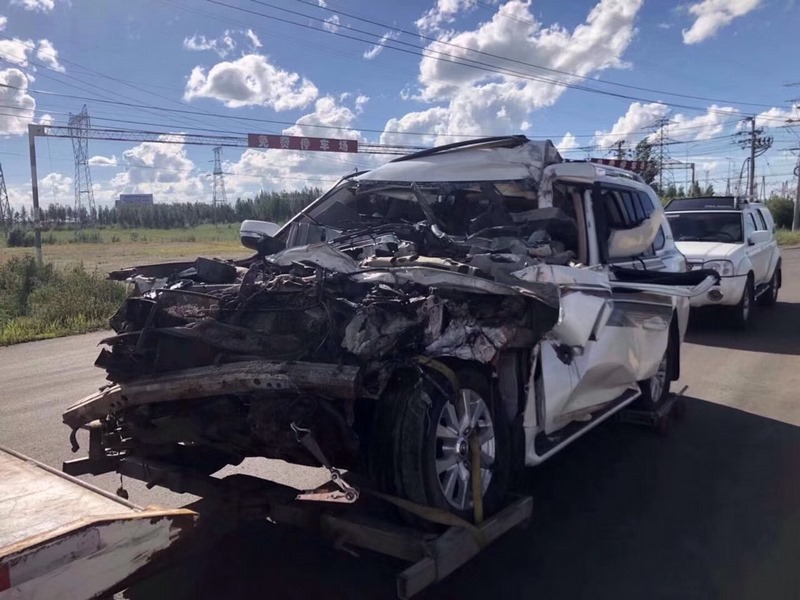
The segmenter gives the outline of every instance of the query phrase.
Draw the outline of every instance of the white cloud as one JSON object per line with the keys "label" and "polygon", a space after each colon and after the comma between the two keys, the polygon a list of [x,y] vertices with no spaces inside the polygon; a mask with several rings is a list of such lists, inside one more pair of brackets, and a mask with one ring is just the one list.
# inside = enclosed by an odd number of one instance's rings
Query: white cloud
{"label": "white cloud", "polygon": [[644,130],[650,127],[661,118],[665,117],[669,112],[669,107],[657,102],[644,104],[639,102],[634,102],[629,107],[626,113],[615,122],[610,131],[596,131],[595,136],[595,143],[602,148],[608,148],[620,141],[631,143],[645,137],[648,133]]}
{"label": "white cloud", "polygon": [[[437,136],[447,132],[448,109],[443,107],[433,107],[424,111],[408,113],[399,118],[391,118],[386,124],[380,138],[380,143],[390,145],[432,145],[437,141]],[[403,132],[424,132],[429,134],[424,136],[415,136],[403,135]]]}
{"label": "white cloud", "polygon": [[796,107],[789,109],[785,109],[774,107],[764,111],[756,116],[756,127],[762,127],[766,128],[786,125],[789,119],[796,120],[800,120],[800,110]]}
{"label": "white cloud", "polygon": [[43,125],[49,126],[53,124],[54,123],[54,119],[50,114],[46,113],[42,115],[41,116],[38,123],[38,124]]}
{"label": "white cloud", "polygon": [[333,32],[337,32],[340,27],[340,21],[339,16],[334,14],[330,17],[324,20],[323,27],[326,31]]}
{"label": "white cloud", "polygon": [[33,122],[36,103],[34,98],[28,94],[28,79],[23,72],[15,68],[0,70],[0,104],[7,107],[0,116],[0,135],[20,135],[26,133],[28,123]]}
{"label": "white cloud", "polygon": [[[501,70],[530,73],[524,66],[473,54],[472,50],[585,76],[610,68],[626,66],[621,57],[635,35],[634,21],[642,5],[642,0],[600,0],[589,13],[585,21],[570,31],[556,24],[546,27],[537,21],[530,11],[530,3],[520,0],[511,0],[500,6],[490,21],[481,24],[476,30],[443,34],[437,39],[456,46],[433,42],[426,48],[435,54],[421,59],[419,78],[423,99],[436,100],[448,97],[463,87],[489,81],[511,83],[525,91],[525,96],[536,106],[545,106],[553,103],[563,93],[565,88],[540,81],[499,74],[466,65],[465,59],[487,63]],[[567,82],[574,78],[556,74],[545,74],[546,79]],[[436,59],[436,52],[451,55],[447,60]]]}
{"label": "white cloud", "polygon": [[[635,22],[643,0],[600,0],[589,12],[584,22],[569,30],[557,24],[545,26],[531,13],[531,0],[509,0],[498,6],[491,19],[468,31],[441,31],[436,41],[427,46],[427,56],[421,59],[418,80],[420,87],[416,99],[437,106],[388,121],[382,137],[395,143],[418,143],[418,138],[398,135],[403,131],[417,130],[433,133],[433,140],[440,142],[453,141],[444,134],[475,135],[493,135],[518,133],[524,124],[530,124],[531,111],[554,104],[566,89],[563,85],[553,85],[552,81],[562,84],[578,81],[574,76],[540,72],[545,81],[518,76],[509,72],[534,73],[523,66],[487,56],[491,54],[588,77],[606,69],[627,67],[622,57],[635,35]],[[472,5],[464,2],[438,2],[436,8],[444,17],[437,22],[449,22]],[[467,59],[490,64],[502,72],[467,66]],[[445,61],[434,58],[437,52],[449,55]],[[477,55],[470,51],[484,52]]]}
{"label": "white cloud", "polygon": [[51,12],[55,6],[55,0],[11,0],[10,5],[20,6],[26,10],[47,13]]}
{"label": "white cloud", "polygon": [[674,115],[670,120],[670,124],[666,126],[665,133],[671,140],[682,141],[692,140],[697,141],[708,139],[720,134],[725,128],[730,126],[739,113],[738,109],[731,107],[721,107],[717,105],[711,105],[706,113],[691,117],[681,114]]}
{"label": "white cloud", "polygon": [[55,203],[66,204],[70,204],[74,196],[73,178],[66,176],[59,172],[53,172],[41,178],[39,182],[40,192],[44,199],[50,199],[55,201]]}
{"label": "white cloud", "polygon": [[89,158],[88,163],[90,166],[97,167],[114,167],[118,166],[118,161],[115,155],[108,157],[99,155]]}
{"label": "white cloud", "polygon": [[2,31],[6,28],[7,22],[7,17],[0,15],[0,31]]}
{"label": "white cloud", "polygon": [[477,0],[436,0],[435,6],[424,13],[424,15],[414,23],[422,33],[434,33],[440,30],[441,24],[448,24],[453,22],[459,13],[466,13],[474,9],[477,4]]}
{"label": "white cloud", "polygon": [[395,39],[399,36],[399,32],[393,31],[388,31],[382,35],[378,43],[369,47],[363,54],[364,59],[371,60],[377,57],[384,49],[386,43],[391,40]]}
{"label": "white cloud", "polygon": [[556,146],[560,153],[564,154],[571,151],[576,149],[579,145],[576,138],[571,132],[567,132],[562,138],[562,139]]}
{"label": "white cloud", "polygon": [[[296,124],[284,130],[286,134],[296,136],[325,137],[336,138],[357,139],[361,137],[359,133],[351,129],[356,121],[356,114],[348,108],[337,103],[333,97],[325,96],[316,100],[314,111],[297,119]],[[319,127],[314,125],[323,125]]]}
{"label": "white cloud", "polygon": [[192,160],[188,158],[185,145],[149,142],[145,142],[124,151],[120,162],[114,157],[95,156],[90,159],[97,166],[98,159],[110,163],[125,163],[125,170],[118,173],[96,193],[97,200],[109,202],[113,200],[121,193],[153,193],[157,201],[171,202],[210,201],[210,173],[198,170]]}
{"label": "white cloud", "polygon": [[363,112],[365,106],[370,98],[363,94],[359,94],[355,100],[355,108],[357,113]]}
{"label": "white cloud", "polygon": [[190,37],[186,37],[183,42],[184,49],[195,51],[212,51],[218,54],[219,58],[225,58],[231,54],[239,47],[243,45],[252,52],[263,46],[259,39],[252,29],[240,29],[238,30],[225,30],[221,36],[217,38],[209,38],[203,35],[196,34]]}
{"label": "white cloud", "polygon": [[305,107],[318,96],[318,90],[312,82],[296,73],[283,70],[271,64],[265,56],[258,54],[248,54],[234,61],[221,62],[208,69],[198,66],[193,69],[186,86],[184,99],[189,100],[197,98],[212,98],[220,101],[230,108],[261,105],[270,107],[278,111]]}
{"label": "white cloud", "polygon": [[660,135],[660,130],[651,129],[659,120],[669,115],[669,121],[663,128],[664,136],[672,141],[700,141],[709,139],[722,133],[726,128],[731,127],[739,114],[738,109],[731,107],[722,107],[714,104],[708,107],[705,113],[691,116],[680,113],[670,115],[669,107],[657,102],[644,104],[635,101],[629,107],[626,113],[617,120],[610,130],[596,131],[594,142],[602,148],[608,148],[621,141],[633,144],[645,138],[653,139]]}
{"label": "white cloud", "polygon": [[63,73],[66,69],[58,62],[58,52],[50,41],[46,39],[42,39],[36,42],[30,39],[25,40],[16,38],[0,39],[0,63],[4,62],[20,67],[35,71],[35,67],[28,62],[32,55],[48,68]]}
{"label": "white cloud", "polygon": [[689,29],[682,32],[684,44],[696,44],[714,36],[719,30],[732,22],[735,18],[740,17],[754,10],[761,4],[761,0],[703,0],[688,7],[688,12],[695,17],[695,21]]}
{"label": "white cloud", "polygon": [[0,39],[0,55],[4,62],[21,67],[29,67],[28,58],[35,46],[33,40],[25,40],[15,38],[11,39]]}
{"label": "white cloud", "polygon": [[40,39],[38,43],[36,51],[36,58],[48,67],[53,70],[61,73],[65,73],[65,68],[58,62],[58,52],[50,41],[46,39]]}

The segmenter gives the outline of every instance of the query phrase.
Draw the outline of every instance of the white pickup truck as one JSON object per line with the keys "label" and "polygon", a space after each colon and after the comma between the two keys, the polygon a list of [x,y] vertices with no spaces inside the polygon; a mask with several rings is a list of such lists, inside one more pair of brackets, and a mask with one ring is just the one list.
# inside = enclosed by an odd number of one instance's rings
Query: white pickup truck
{"label": "white pickup truck", "polygon": [[763,306],[775,305],[781,283],[781,257],[775,234],[775,224],[769,211],[763,204],[733,197],[676,198],[668,204],[665,210],[678,248],[686,258],[691,269],[713,269],[721,276],[720,283],[705,294],[691,298],[691,307],[725,307],[730,313],[731,324],[743,330],[751,319],[753,301]]}

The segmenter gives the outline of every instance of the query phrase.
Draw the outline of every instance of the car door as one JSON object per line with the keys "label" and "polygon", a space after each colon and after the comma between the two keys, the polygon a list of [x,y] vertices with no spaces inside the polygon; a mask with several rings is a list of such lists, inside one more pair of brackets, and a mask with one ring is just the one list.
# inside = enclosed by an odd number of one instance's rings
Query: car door
{"label": "car door", "polygon": [[[630,210],[616,188],[596,186],[594,190],[585,192],[583,209],[589,232],[597,233],[590,242],[592,267],[578,268],[547,266],[560,290],[562,299],[562,315],[550,338],[542,342],[540,354],[543,375],[544,409],[544,431],[549,434],[576,420],[583,419],[606,404],[638,395],[638,381],[653,375],[667,347],[675,300],[664,285],[648,291],[635,290],[633,285],[621,286],[612,281],[607,249],[611,233],[636,227],[649,217]],[[636,257],[623,257],[620,263],[633,262]]]}
{"label": "car door", "polygon": [[763,218],[757,219],[755,210],[745,210],[743,214],[746,249],[746,253],[752,266],[754,277],[754,284],[759,285],[767,282],[769,278],[769,266],[771,250],[769,242],[758,242],[750,245],[750,236],[757,231],[762,231],[767,230]]}
{"label": "car door", "polygon": [[775,237],[775,225],[772,216],[767,208],[763,207],[756,208],[757,222],[762,224],[765,229],[770,232],[770,240],[765,244],[766,265],[767,263],[766,276],[768,282],[770,280],[776,268],[780,253],[778,247],[777,241]]}

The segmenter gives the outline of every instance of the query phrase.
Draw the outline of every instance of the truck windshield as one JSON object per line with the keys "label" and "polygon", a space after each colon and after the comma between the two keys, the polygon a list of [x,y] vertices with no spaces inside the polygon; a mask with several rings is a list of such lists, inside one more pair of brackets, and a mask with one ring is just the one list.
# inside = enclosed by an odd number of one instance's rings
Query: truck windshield
{"label": "truck windshield", "polygon": [[682,213],[666,213],[676,241],[708,241],[732,243],[741,243],[743,239],[743,234],[741,213],[735,212],[691,212]]}

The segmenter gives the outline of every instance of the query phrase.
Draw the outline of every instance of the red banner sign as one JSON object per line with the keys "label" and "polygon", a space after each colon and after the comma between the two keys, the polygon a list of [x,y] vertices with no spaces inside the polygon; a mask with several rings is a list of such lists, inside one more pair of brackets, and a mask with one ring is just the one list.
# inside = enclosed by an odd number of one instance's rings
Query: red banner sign
{"label": "red banner sign", "polygon": [[264,149],[284,149],[308,151],[358,153],[358,140],[290,136],[257,134],[250,133],[248,137],[248,147]]}

